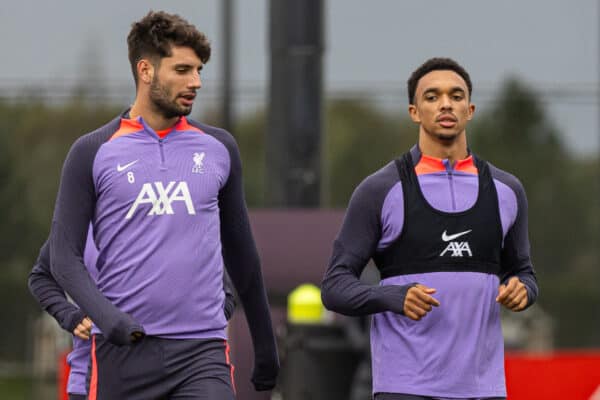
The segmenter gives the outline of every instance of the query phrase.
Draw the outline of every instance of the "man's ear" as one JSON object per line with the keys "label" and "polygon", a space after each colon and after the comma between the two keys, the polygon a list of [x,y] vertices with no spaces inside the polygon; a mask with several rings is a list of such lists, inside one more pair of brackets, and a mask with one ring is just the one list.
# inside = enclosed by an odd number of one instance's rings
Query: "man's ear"
{"label": "man's ear", "polygon": [[149,60],[145,59],[141,59],[137,64],[136,68],[138,73],[139,81],[145,84],[151,84],[154,74],[154,66]]}
{"label": "man's ear", "polygon": [[475,112],[475,108],[476,108],[474,104],[472,103],[470,103],[469,106],[469,113],[467,119],[467,120],[471,121]]}
{"label": "man's ear", "polygon": [[416,105],[412,104],[409,104],[408,109],[408,111],[409,115],[413,122],[418,123],[420,123],[421,122],[419,113],[417,108]]}

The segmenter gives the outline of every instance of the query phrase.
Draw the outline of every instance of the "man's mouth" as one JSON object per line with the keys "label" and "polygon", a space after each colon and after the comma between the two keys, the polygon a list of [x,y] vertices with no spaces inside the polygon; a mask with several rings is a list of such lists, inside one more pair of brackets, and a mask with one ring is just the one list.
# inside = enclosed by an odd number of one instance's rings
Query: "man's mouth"
{"label": "man's mouth", "polygon": [[442,127],[447,128],[451,128],[455,126],[457,122],[457,120],[454,116],[448,115],[442,115],[436,119],[436,123],[437,121]]}
{"label": "man's mouth", "polygon": [[188,94],[183,94],[179,96],[182,102],[185,106],[192,106],[195,99],[196,96],[195,93],[186,93]]}

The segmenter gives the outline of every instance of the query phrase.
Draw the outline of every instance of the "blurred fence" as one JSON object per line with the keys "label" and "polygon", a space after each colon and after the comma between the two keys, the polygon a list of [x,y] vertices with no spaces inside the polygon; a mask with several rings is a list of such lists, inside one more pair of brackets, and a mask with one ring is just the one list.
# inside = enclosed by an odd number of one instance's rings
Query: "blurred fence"
{"label": "blurred fence", "polygon": [[[540,102],[549,110],[550,118],[564,134],[566,143],[571,151],[585,155],[600,152],[600,94],[598,82],[579,82],[567,83],[545,82],[527,82],[538,95]],[[50,81],[42,81],[2,78],[0,82],[0,100],[20,104],[26,104],[34,100],[57,106],[63,105],[79,97],[89,103],[120,105],[124,107],[133,101],[135,90],[132,80],[97,80],[57,79]],[[406,87],[404,81],[382,82],[348,82],[325,83],[325,95],[328,100],[342,99],[359,100],[367,102],[382,110],[405,113],[407,101]],[[234,85],[232,98],[234,119],[236,114],[240,117],[259,110],[265,110],[268,102],[268,89],[267,82],[253,81],[237,81]],[[196,101],[200,115],[219,110],[223,91],[221,81],[205,81],[200,95]],[[500,84],[476,83],[472,99],[480,111],[484,111],[493,104]]]}

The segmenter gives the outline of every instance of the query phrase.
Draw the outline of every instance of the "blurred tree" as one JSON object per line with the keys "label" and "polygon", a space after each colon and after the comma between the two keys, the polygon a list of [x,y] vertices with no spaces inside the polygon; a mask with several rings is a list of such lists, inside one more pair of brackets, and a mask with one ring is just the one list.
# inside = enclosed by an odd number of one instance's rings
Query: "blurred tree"
{"label": "blurred tree", "polygon": [[[12,265],[16,255],[26,253],[23,238],[27,237],[30,223],[29,213],[23,210],[22,203],[23,194],[26,189],[25,179],[17,167],[17,158],[11,147],[11,124],[14,120],[8,107],[4,104],[0,104],[0,120],[8,122],[0,124],[0,212],[2,223],[0,227],[0,259],[3,266]],[[19,273],[12,269],[7,271],[5,267],[4,271],[12,276]]]}
{"label": "blurred tree", "polygon": [[[557,329],[557,345],[564,347],[600,346],[600,291],[595,287],[600,280],[600,250],[597,243],[600,236],[600,184],[598,159],[574,159],[559,140],[559,132],[549,122],[540,100],[533,91],[513,78],[504,85],[490,110],[477,114],[469,130],[469,143],[475,152],[496,165],[513,173],[522,180],[529,198],[530,232],[534,260],[541,286],[540,304],[554,317]],[[119,107],[103,106],[77,98],[61,106],[50,106],[32,96],[27,104],[0,103],[0,211],[3,223],[0,227],[0,257],[3,267],[0,271],[0,302],[12,305],[0,311],[0,320],[5,326],[0,332],[0,358],[23,358],[27,316],[39,312],[25,288],[27,276],[41,244],[48,234],[62,163],[71,144],[77,137],[106,123],[121,111]],[[323,207],[344,208],[357,184],[367,176],[407,150],[417,141],[417,127],[409,120],[405,111],[390,115],[363,101],[338,99],[327,102],[323,146]],[[239,144],[243,162],[246,196],[249,207],[263,207],[265,197],[265,112],[259,111],[237,122],[234,134]],[[209,113],[203,120],[210,123],[219,119]]]}
{"label": "blurred tree", "polygon": [[[357,100],[331,100],[327,105],[323,151],[323,192],[322,207],[345,207],[356,185],[368,175],[382,167],[395,157],[399,156],[417,141],[416,127],[405,118],[390,116],[377,110],[370,104]],[[246,196],[250,207],[264,207],[265,192],[265,125],[265,113],[261,111],[238,122],[235,134],[239,145],[243,162]]]}
{"label": "blurred tree", "polygon": [[15,121],[14,116],[11,111],[11,107],[1,102],[0,107],[0,118],[3,122],[0,126],[0,217],[2,221],[0,228],[0,263],[2,267],[0,271],[0,303],[8,306],[0,308],[0,319],[3,327],[0,331],[0,358],[14,360],[26,353],[26,341],[16,339],[26,336],[27,331],[27,317],[33,311],[33,301],[29,298],[24,299],[24,280],[23,262],[26,258],[28,239],[31,235],[31,219],[29,211],[23,204],[23,196],[26,190],[26,181],[17,167],[17,157],[12,150],[12,126]]}
{"label": "blurred tree", "polygon": [[26,354],[28,323],[27,317],[38,311],[26,288],[28,274],[37,256],[39,248],[48,235],[62,164],[69,148],[75,138],[106,123],[118,113],[119,109],[86,105],[78,101],[73,101],[63,107],[53,107],[32,98],[28,104],[14,104],[0,103],[0,159],[0,204],[3,223],[0,228],[0,257],[3,267],[0,271],[0,303],[12,305],[0,309],[0,318],[4,327],[0,332],[0,359],[19,360]]}
{"label": "blurred tree", "polygon": [[12,111],[16,118],[11,137],[11,145],[13,153],[17,161],[16,166],[21,176],[25,177],[27,184],[27,188],[21,200],[30,212],[34,226],[35,234],[32,238],[36,244],[28,248],[38,248],[48,234],[63,161],[70,147],[76,138],[101,126],[113,119],[121,110],[117,108],[107,106],[89,105],[77,98],[61,107],[54,107],[41,103],[30,104],[26,108],[18,107]]}
{"label": "blurred tree", "polygon": [[406,111],[399,116],[391,116],[377,110],[371,105],[360,101],[350,100],[337,100],[327,105],[324,153],[325,158],[324,165],[325,170],[323,206],[332,207],[345,207],[348,202],[353,191],[362,180],[405,152],[417,142],[417,127],[409,121]]}
{"label": "blurred tree", "polygon": [[[572,157],[561,142],[558,130],[551,124],[541,101],[534,91],[516,79],[510,79],[505,82],[490,110],[478,113],[469,129],[469,143],[475,152],[499,167],[516,175],[523,183],[528,195],[531,245],[534,263],[538,270],[541,289],[540,305],[546,309],[555,321],[557,345],[561,347],[600,346],[600,309],[596,306],[600,299],[600,293],[595,287],[600,280],[600,253],[597,243],[600,238],[600,181],[598,175],[598,159],[587,160]],[[407,117],[387,115],[367,103],[355,100],[334,100],[327,103],[326,124],[323,150],[324,162],[322,207],[345,207],[353,190],[360,181],[412,146],[417,140],[417,128]],[[237,136],[244,161],[246,189],[249,205],[253,207],[262,206],[264,197],[264,114],[260,113],[238,123]]]}
{"label": "blurred tree", "polygon": [[258,112],[238,122],[234,133],[240,149],[243,166],[243,175],[246,199],[249,207],[264,207],[266,196],[265,189],[266,169],[266,148],[265,144],[266,130],[266,115],[264,111],[258,111]]}
{"label": "blurred tree", "polygon": [[[560,140],[559,132],[550,122],[536,93],[518,80],[511,78],[505,82],[492,108],[484,113],[476,116],[469,132],[469,143],[475,152],[499,167],[516,175],[523,183],[528,196],[530,231],[533,261],[537,269],[541,292],[539,302],[554,318],[557,330],[557,345],[565,347],[581,347],[599,344],[600,320],[599,302],[600,294],[596,286],[600,279],[600,258],[598,249],[600,209],[599,204],[600,196],[597,161],[591,162],[572,158]],[[593,318],[581,318],[583,314]]]}

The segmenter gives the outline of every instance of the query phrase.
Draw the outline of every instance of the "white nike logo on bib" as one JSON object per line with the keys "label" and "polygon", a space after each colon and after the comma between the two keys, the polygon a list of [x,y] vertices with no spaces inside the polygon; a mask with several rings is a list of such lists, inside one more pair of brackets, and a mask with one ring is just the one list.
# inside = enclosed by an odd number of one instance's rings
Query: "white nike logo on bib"
{"label": "white nike logo on bib", "polygon": [[447,242],[455,239],[466,234],[470,233],[473,230],[468,230],[462,232],[450,235],[447,235],[446,231],[443,232],[442,236],[442,240],[445,242]]}
{"label": "white nike logo on bib", "polygon": [[134,161],[133,161],[124,165],[117,164],[117,172],[121,172],[130,167],[139,161],[140,160],[136,160]]}

